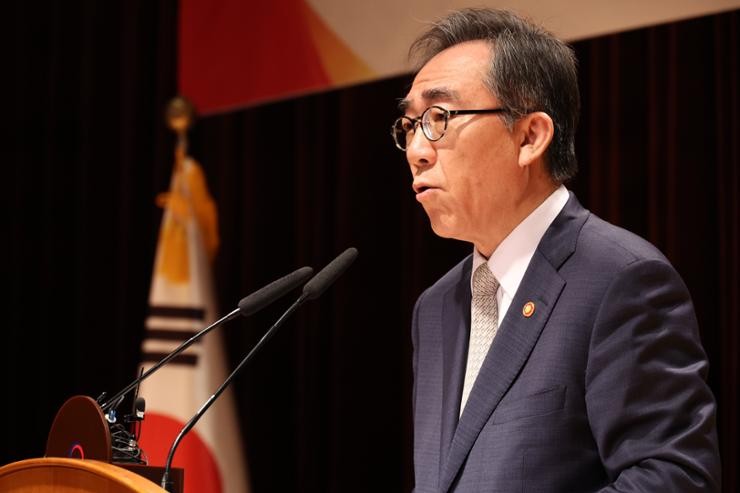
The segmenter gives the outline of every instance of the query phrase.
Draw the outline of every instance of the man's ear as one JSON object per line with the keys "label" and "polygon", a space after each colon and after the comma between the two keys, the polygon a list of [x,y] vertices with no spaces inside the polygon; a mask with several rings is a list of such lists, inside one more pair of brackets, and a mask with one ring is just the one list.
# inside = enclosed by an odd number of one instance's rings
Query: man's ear
{"label": "man's ear", "polygon": [[517,122],[521,137],[519,156],[519,166],[527,166],[544,157],[545,153],[551,142],[554,135],[554,125],[552,119],[547,113],[541,112],[535,112],[527,115]]}

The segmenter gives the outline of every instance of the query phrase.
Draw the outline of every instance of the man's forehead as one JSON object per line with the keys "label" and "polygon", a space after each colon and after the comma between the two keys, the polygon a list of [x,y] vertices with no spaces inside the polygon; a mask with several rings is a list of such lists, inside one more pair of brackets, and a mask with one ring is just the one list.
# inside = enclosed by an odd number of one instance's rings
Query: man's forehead
{"label": "man's forehead", "polygon": [[417,73],[410,91],[405,98],[400,101],[399,109],[406,110],[415,105],[428,105],[437,102],[459,102],[471,93],[483,88],[485,79],[490,65],[490,46],[484,41],[473,41],[459,44],[446,49],[431,58]]}

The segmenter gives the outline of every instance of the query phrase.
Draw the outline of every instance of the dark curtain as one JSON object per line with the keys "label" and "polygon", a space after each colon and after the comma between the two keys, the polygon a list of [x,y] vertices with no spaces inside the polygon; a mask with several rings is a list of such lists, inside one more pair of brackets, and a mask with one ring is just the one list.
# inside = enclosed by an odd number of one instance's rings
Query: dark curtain
{"label": "dark curtain", "polygon": [[14,1],[6,7],[10,51],[4,72],[10,115],[3,118],[2,166],[10,180],[9,191],[1,195],[6,216],[2,245],[3,312],[0,422],[5,430],[0,448],[0,463],[43,455],[47,432],[57,409],[69,397],[78,393],[96,397],[103,391],[115,392],[132,379],[137,364],[160,214],[152,199],[167,186],[172,160],[172,142],[163,123],[163,107],[175,91],[176,1],[68,2],[59,0],[42,3]]}
{"label": "dark curtain", "polygon": [[[358,262],[320,298],[296,313],[234,383],[254,491],[400,491],[411,487],[410,360],[409,318],[415,297],[471,249],[467,244],[435,238],[410,189],[410,176],[402,154],[394,148],[387,130],[396,116],[395,99],[406,94],[410,78],[401,77],[202,119],[191,134],[191,154],[202,163],[219,207],[222,246],[215,267],[222,311],[230,310],[245,294],[302,265],[321,267],[349,245],[360,250]],[[135,375],[160,212],[152,205],[155,194],[165,189],[172,164],[172,142],[160,114],[174,91],[176,2],[152,2],[53,4],[48,11],[15,6],[12,111],[5,134],[14,136],[2,151],[11,163],[13,192],[7,195],[10,231],[3,277],[11,282],[3,349],[3,422],[9,427],[0,459],[2,463],[43,454],[45,436],[55,411],[68,395],[115,392]],[[719,403],[719,428],[724,466],[724,491],[737,491],[738,435],[738,265],[740,134],[738,11],[580,42],[575,45],[581,67],[582,117],[578,139],[581,174],[569,185],[590,210],[649,239],[665,252],[683,276],[692,293],[711,366],[710,383]],[[235,365],[292,300],[286,299],[256,316],[224,328],[230,362]]]}

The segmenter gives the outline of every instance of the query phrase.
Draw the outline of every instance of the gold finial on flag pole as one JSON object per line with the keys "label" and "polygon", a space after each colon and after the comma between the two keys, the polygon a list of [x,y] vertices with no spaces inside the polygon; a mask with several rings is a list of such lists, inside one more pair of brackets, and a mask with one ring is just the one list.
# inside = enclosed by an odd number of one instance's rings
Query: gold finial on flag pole
{"label": "gold finial on flag pole", "polygon": [[165,111],[165,119],[168,126],[177,136],[177,142],[175,146],[175,163],[169,191],[158,194],[156,204],[168,210],[169,214],[162,227],[162,261],[159,265],[161,273],[173,281],[189,281],[189,263],[181,257],[187,258],[187,223],[194,218],[198,223],[208,258],[213,260],[217,251],[219,242],[218,226],[215,203],[208,190],[204,173],[198,163],[188,155],[188,144],[187,135],[195,120],[195,108],[185,97],[177,96],[170,100]]}
{"label": "gold finial on flag pole", "polygon": [[168,104],[165,115],[166,120],[169,128],[175,132],[177,136],[177,148],[181,151],[183,156],[187,154],[187,132],[194,122],[195,116],[195,111],[193,105],[185,98],[181,96],[175,96]]}

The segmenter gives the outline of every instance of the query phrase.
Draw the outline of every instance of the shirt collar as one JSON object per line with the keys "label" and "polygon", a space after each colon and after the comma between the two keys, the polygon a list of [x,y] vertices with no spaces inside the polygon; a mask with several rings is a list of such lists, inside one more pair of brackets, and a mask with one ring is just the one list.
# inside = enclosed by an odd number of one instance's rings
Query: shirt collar
{"label": "shirt collar", "polygon": [[[560,212],[568,200],[570,194],[562,183],[551,195],[510,232],[508,236],[503,240],[489,258],[487,259],[474,248],[473,261],[473,272],[484,262],[488,261],[489,268],[498,281],[505,294],[512,298],[518,288],[533,255],[543,235]],[[472,272],[471,274],[471,288],[472,290]]]}

